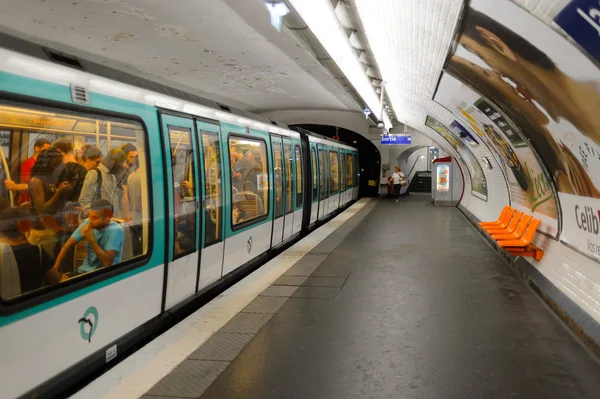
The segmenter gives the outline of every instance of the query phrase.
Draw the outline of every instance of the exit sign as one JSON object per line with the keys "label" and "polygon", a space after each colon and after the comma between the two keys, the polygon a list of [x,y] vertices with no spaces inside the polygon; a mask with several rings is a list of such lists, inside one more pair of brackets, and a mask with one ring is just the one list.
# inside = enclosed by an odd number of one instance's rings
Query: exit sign
{"label": "exit sign", "polygon": [[412,136],[408,135],[382,135],[381,138],[381,144],[384,145],[410,145],[412,142]]}

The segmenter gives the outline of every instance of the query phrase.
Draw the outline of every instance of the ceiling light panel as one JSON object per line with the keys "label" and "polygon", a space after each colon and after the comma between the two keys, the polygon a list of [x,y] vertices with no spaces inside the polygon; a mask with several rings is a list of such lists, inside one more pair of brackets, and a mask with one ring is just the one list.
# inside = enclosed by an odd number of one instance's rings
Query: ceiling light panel
{"label": "ceiling light panel", "polygon": [[[370,81],[350,44],[345,32],[337,18],[329,0],[289,0],[290,3],[341,70],[374,114],[379,118],[382,110],[379,98],[371,85]],[[383,119],[387,129],[391,128],[391,122],[385,113]]]}

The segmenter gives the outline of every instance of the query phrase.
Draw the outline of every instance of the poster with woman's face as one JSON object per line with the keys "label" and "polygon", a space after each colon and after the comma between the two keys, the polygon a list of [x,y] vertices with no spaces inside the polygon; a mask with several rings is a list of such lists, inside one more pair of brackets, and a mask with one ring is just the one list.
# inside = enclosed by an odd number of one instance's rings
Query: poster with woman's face
{"label": "poster with woman's face", "polygon": [[488,195],[486,179],[481,166],[477,159],[468,147],[453,131],[431,116],[427,116],[425,124],[441,135],[457,152],[462,159],[468,170],[471,180],[472,194],[477,197],[487,202],[487,195]]}
{"label": "poster with woman's face", "polygon": [[448,60],[447,71],[477,91],[488,102],[475,107],[490,117],[495,115],[494,108],[500,114],[504,122],[521,131],[513,136],[504,133],[522,165],[526,163],[518,149],[527,147],[526,137],[547,168],[558,191],[563,218],[562,240],[569,242],[583,252],[600,259],[600,235],[589,227],[587,221],[592,216],[597,217],[600,210],[600,86],[600,70],[577,48],[549,27],[516,5],[508,1],[472,0],[465,14],[459,34],[457,52]]}

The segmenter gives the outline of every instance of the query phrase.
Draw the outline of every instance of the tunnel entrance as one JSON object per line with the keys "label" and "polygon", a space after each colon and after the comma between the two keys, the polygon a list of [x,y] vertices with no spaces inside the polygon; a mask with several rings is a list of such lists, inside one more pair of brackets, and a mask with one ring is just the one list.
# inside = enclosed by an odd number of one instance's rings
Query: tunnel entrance
{"label": "tunnel entrance", "polygon": [[[343,143],[358,149],[360,167],[361,171],[359,184],[360,196],[374,197],[378,196],[381,161],[381,156],[379,151],[375,145],[369,140],[360,134],[344,128],[338,128],[328,125],[300,124],[296,125],[290,125],[290,128],[299,127],[332,139],[335,135],[339,136],[339,141]],[[374,186],[369,186],[369,180],[374,181]]]}

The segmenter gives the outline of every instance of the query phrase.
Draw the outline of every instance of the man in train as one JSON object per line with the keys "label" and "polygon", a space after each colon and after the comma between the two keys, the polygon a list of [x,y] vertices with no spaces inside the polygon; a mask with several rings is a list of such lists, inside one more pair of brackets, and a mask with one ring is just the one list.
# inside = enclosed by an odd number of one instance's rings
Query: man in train
{"label": "man in train", "polygon": [[258,149],[252,148],[245,153],[243,158],[238,161],[232,169],[236,178],[234,184],[237,183],[236,189],[240,192],[243,191],[257,192],[257,176],[262,169],[260,162],[260,152]]}
{"label": "man in train", "polygon": [[135,170],[138,156],[137,148],[132,143],[127,143],[120,148],[125,154],[125,160],[115,174],[117,181],[118,192],[120,196],[121,212],[118,216],[123,218],[126,220],[131,220],[131,215],[129,209],[130,208],[129,203],[128,180],[132,172]]}
{"label": "man in train", "polygon": [[117,194],[118,189],[117,180],[115,174],[122,166],[122,164],[125,160],[126,156],[120,148],[113,148],[103,159],[98,167],[89,171],[85,178],[79,201],[82,207],[89,207],[93,201],[101,198],[107,200],[112,204],[120,205],[119,198]]}
{"label": "man in train", "polygon": [[33,155],[22,163],[20,167],[20,183],[16,183],[12,180],[5,180],[5,187],[9,190],[18,191],[19,193],[18,204],[20,205],[30,201],[29,188],[28,183],[31,176],[31,171],[37,159],[40,152],[50,147],[51,145],[50,141],[44,138],[38,138],[34,143],[34,151]]}
{"label": "man in train", "polygon": [[82,265],[76,270],[80,274],[90,272],[102,267],[108,267],[121,261],[124,238],[124,232],[120,225],[112,220],[113,214],[113,206],[108,200],[100,199],[92,202],[91,206],[88,212],[88,217],[76,230],[61,249],[54,265],[54,270],[59,271],[62,263],[69,252],[69,249],[85,239],[86,243],[87,254]]}

